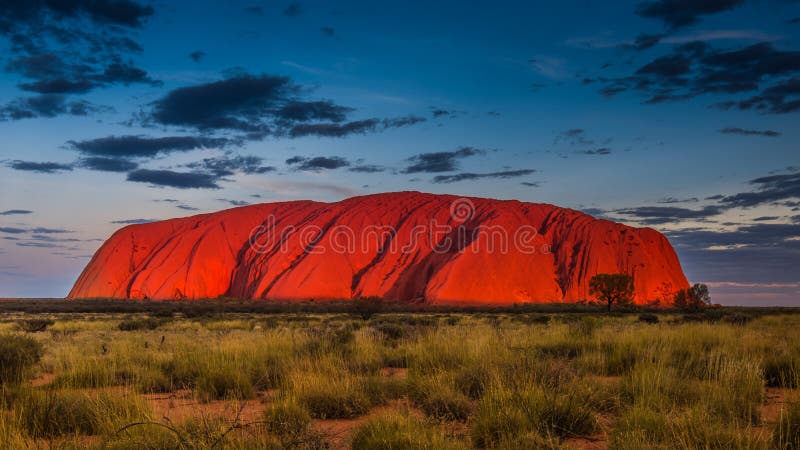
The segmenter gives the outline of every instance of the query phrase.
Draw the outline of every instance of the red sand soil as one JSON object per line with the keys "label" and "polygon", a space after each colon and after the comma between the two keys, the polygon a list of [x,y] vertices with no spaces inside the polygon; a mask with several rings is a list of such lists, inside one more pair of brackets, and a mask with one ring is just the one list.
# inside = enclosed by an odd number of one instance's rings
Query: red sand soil
{"label": "red sand soil", "polygon": [[[345,299],[374,296],[392,300],[455,304],[503,304],[533,302],[573,302],[589,298],[588,281],[596,273],[626,273],[634,275],[635,303],[671,298],[671,293],[689,286],[673,248],[664,236],[651,228],[634,228],[551,205],[406,192],[350,198],[337,203],[299,201],[253,205],[212,213],[120,228],[97,252],[72,288],[68,298],[189,299],[227,297],[276,300]],[[250,244],[251,234],[263,225],[257,248]],[[499,229],[505,239],[490,234]],[[466,214],[452,206],[466,206]],[[380,230],[394,230],[382,236]]]}

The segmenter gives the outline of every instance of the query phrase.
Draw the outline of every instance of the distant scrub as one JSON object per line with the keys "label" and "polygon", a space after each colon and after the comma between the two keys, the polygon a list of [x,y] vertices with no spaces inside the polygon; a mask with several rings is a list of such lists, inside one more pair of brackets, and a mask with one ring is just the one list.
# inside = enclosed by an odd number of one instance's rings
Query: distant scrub
{"label": "distant scrub", "polygon": [[20,320],[17,324],[17,328],[22,331],[28,333],[44,332],[48,327],[52,326],[55,322],[50,319],[28,319],[26,320]]}

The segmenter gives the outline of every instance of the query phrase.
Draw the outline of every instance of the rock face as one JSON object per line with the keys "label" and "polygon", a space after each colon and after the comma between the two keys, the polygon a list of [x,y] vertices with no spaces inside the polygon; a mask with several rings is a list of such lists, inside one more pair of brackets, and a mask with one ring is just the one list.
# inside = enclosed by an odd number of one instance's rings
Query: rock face
{"label": "rock face", "polygon": [[456,304],[463,303],[503,304],[525,302],[572,302],[590,298],[587,285],[596,273],[628,273],[634,275],[636,304],[671,298],[672,291],[689,287],[673,248],[664,236],[650,228],[633,228],[551,205],[406,192],[355,197],[336,203],[301,201],[251,205],[213,213],[124,227],[116,232],[98,250],[73,287],[67,298],[190,299],[225,297],[284,300],[341,299],[376,296],[393,300]]}

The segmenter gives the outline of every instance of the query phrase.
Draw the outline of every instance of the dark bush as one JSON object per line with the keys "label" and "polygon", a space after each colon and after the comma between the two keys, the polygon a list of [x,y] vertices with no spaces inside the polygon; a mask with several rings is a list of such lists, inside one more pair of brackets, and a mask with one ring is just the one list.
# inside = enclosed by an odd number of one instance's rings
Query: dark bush
{"label": "dark bush", "polygon": [[16,325],[19,330],[29,333],[40,332],[44,332],[48,327],[53,325],[55,321],[48,319],[28,319],[19,321]]}
{"label": "dark bush", "polygon": [[409,327],[403,324],[391,322],[378,322],[372,325],[375,330],[380,332],[387,340],[399,340],[408,337],[413,330]]}
{"label": "dark bush", "polygon": [[142,318],[132,319],[123,320],[118,326],[119,330],[124,331],[149,330],[153,330],[157,328],[162,324],[161,320],[151,317]]}
{"label": "dark bush", "polygon": [[796,388],[800,375],[800,361],[788,354],[782,352],[768,354],[762,363],[762,367],[766,385],[769,387],[777,387]]}
{"label": "dark bush", "polygon": [[655,324],[659,322],[659,319],[657,315],[653,314],[649,314],[645,313],[647,314],[641,314],[638,318],[639,321],[645,323],[651,324]]}
{"label": "dark bush", "polygon": [[43,353],[43,348],[41,344],[33,339],[24,336],[10,335],[0,335],[0,384],[18,383],[25,379],[28,375],[33,366],[39,362]]}
{"label": "dark bush", "polygon": [[696,323],[705,322],[709,320],[706,316],[699,314],[686,314],[688,315],[683,315],[679,321],[679,322],[684,323]]}
{"label": "dark bush", "polygon": [[735,313],[733,314],[726,315],[722,317],[722,321],[729,324],[735,325],[742,326],[748,323],[752,320],[752,317],[744,314]]}

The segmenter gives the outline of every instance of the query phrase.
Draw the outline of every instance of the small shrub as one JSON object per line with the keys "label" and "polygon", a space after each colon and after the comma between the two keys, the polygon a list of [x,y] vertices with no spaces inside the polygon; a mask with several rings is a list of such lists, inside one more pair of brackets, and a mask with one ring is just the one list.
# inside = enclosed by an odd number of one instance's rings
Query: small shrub
{"label": "small shrub", "polygon": [[655,324],[659,322],[659,319],[657,315],[653,314],[640,314],[637,321],[649,324]]}
{"label": "small shrub", "polygon": [[161,320],[151,317],[145,317],[147,318],[127,319],[122,321],[118,326],[120,331],[154,330],[161,325]]}
{"label": "small shrub", "polygon": [[43,352],[43,347],[39,342],[25,336],[9,335],[0,335],[0,385],[18,383],[25,379],[29,374],[31,370],[41,359]]}
{"label": "small shrub", "polygon": [[28,319],[19,321],[16,325],[18,329],[24,332],[31,333],[40,332],[44,332],[47,328],[55,323],[53,320],[47,319]]}

